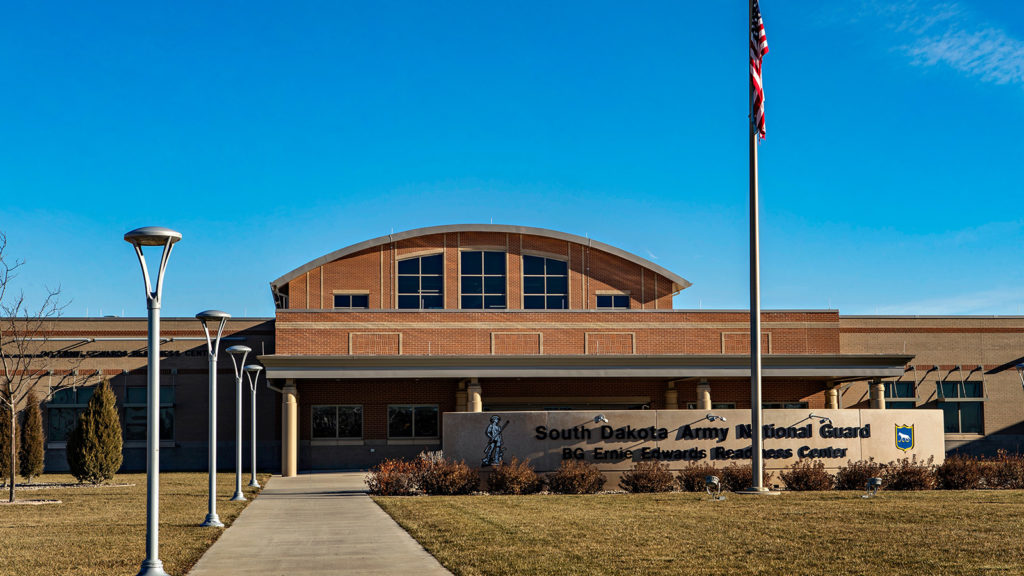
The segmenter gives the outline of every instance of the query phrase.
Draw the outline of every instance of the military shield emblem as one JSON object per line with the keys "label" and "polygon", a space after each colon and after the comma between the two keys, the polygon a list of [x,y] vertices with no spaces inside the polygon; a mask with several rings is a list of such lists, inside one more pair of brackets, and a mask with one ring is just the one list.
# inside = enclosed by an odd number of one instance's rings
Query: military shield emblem
{"label": "military shield emblem", "polygon": [[915,444],[914,431],[914,425],[895,425],[895,444],[897,448],[905,452],[913,448]]}

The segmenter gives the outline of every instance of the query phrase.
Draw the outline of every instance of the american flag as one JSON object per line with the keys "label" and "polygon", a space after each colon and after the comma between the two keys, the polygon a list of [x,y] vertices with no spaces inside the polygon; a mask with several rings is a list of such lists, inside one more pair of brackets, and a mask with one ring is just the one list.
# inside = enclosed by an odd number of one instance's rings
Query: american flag
{"label": "american flag", "polygon": [[761,70],[763,56],[769,52],[763,23],[757,0],[753,0],[751,13],[750,32],[750,63],[751,85],[751,116],[759,138],[765,138],[764,97]]}

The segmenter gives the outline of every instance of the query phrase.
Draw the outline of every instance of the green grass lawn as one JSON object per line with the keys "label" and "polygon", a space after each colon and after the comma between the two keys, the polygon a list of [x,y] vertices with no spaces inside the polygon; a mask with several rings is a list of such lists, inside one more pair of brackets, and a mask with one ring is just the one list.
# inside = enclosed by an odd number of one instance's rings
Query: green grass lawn
{"label": "green grass lawn", "polygon": [[711,502],[708,496],[689,493],[650,494],[424,497],[375,497],[375,501],[456,575],[601,574],[676,574],[880,575],[1024,574],[1024,491],[962,491],[882,492],[876,499],[861,499],[860,493],[835,491],[818,493],[798,492],[766,497],[729,495],[725,502]]}
{"label": "green grass lawn", "polygon": [[[66,488],[18,489],[18,500],[61,500],[62,504],[38,505],[0,505],[0,575],[51,576],[55,574],[111,576],[136,574],[145,556],[146,512],[146,474],[118,474],[111,483],[135,484],[131,486],[70,487]],[[207,473],[162,473],[160,477],[160,557],[167,572],[174,576],[184,575],[221,533],[222,529],[198,527],[207,514]],[[234,492],[234,473],[219,473],[218,478],[218,495],[217,510],[222,522],[229,526],[248,503],[227,501]],[[41,483],[76,482],[70,475],[45,474],[34,481]],[[258,490],[245,488],[246,495],[251,498]],[[269,475],[259,475],[260,483],[264,485]],[[243,486],[250,479],[247,473],[243,478]],[[5,488],[1,495],[6,501],[7,493]]]}

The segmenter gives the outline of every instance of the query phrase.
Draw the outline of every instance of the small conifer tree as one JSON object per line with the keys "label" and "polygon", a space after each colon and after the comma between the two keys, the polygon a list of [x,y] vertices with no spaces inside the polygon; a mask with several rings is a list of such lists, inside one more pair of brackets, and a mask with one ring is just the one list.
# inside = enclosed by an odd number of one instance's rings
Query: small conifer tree
{"label": "small conifer tree", "polygon": [[12,455],[11,442],[12,438],[11,429],[11,412],[5,405],[0,404],[0,485],[6,486],[12,475]]}
{"label": "small conifer tree", "polygon": [[68,440],[66,453],[71,473],[81,482],[89,482],[99,484],[112,478],[122,464],[122,433],[116,406],[116,401],[108,381],[103,381],[95,390],[85,411],[80,415],[77,425]]}
{"label": "small conifer tree", "polygon": [[18,454],[18,473],[29,482],[43,472],[44,462],[44,439],[40,406],[34,393],[29,393],[21,432],[21,442]]}

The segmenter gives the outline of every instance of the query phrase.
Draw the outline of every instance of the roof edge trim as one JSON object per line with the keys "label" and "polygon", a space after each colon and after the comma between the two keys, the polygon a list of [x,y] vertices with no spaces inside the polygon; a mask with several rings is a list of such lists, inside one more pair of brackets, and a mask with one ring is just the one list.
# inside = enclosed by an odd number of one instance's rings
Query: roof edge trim
{"label": "roof edge trim", "polygon": [[270,283],[272,292],[276,293],[278,289],[297,277],[307,272],[330,262],[358,252],[389,243],[427,235],[462,232],[483,232],[524,234],[545,237],[577,243],[623,258],[668,278],[673,284],[672,292],[676,293],[692,285],[688,280],[648,260],[629,252],[595,240],[573,234],[541,228],[513,225],[489,224],[457,224],[419,228],[382,236],[345,247],[315,259],[283,275]]}

